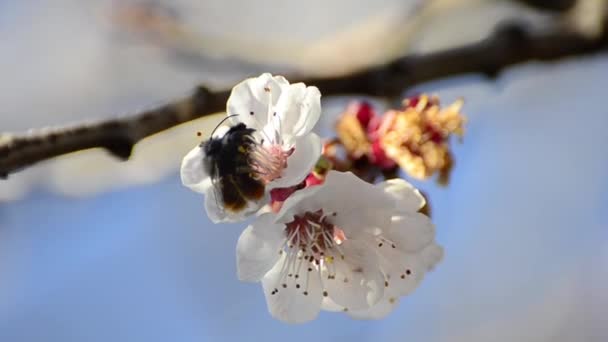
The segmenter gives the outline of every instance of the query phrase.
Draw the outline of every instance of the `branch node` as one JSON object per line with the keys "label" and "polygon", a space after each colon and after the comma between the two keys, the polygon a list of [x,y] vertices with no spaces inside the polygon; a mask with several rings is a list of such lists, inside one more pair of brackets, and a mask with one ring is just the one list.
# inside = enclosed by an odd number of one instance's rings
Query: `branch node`
{"label": "branch node", "polygon": [[114,138],[116,139],[106,141],[103,146],[107,151],[116,157],[124,161],[128,160],[131,156],[134,144],[130,139],[124,138]]}

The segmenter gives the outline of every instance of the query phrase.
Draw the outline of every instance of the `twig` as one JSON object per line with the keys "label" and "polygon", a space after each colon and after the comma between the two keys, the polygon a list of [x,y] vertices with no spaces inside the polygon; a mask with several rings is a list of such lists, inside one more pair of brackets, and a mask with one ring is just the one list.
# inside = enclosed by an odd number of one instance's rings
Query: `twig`
{"label": "twig", "polygon": [[[325,96],[343,94],[363,94],[386,97],[399,96],[406,89],[422,82],[468,73],[482,73],[494,78],[506,66],[533,60],[549,61],[568,56],[579,55],[605,50],[608,46],[608,29],[598,39],[590,39],[576,32],[560,31],[533,35],[517,24],[509,24],[500,28],[484,41],[457,48],[420,55],[411,55],[397,59],[390,63],[339,77],[301,80],[307,84],[317,86]],[[124,160],[128,159],[135,143],[143,138],[188,121],[224,110],[230,90],[212,91],[201,85],[191,96],[135,115],[101,122],[65,127],[34,130],[22,135],[0,136],[0,176],[5,177],[12,173],[41,161],[68,153],[96,147],[104,148],[117,157]]]}
{"label": "twig", "polygon": [[577,0],[516,0],[518,1],[539,9],[553,11],[566,11],[572,8],[576,4]]}

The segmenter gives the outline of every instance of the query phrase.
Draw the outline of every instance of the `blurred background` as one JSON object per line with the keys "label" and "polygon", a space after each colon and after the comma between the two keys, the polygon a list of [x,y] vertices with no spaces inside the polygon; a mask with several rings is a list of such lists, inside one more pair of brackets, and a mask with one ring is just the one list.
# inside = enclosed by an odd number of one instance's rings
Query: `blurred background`
{"label": "blurred background", "polygon": [[[193,121],[142,141],[129,162],[118,162],[101,150],[86,151],[37,165],[0,182],[0,341],[230,341],[255,340],[330,341],[338,339],[362,341],[608,341],[608,160],[607,53],[600,53],[548,63],[529,63],[509,68],[494,81],[472,74],[421,84],[403,95],[424,92],[437,93],[445,104],[463,96],[468,123],[464,143],[453,145],[456,162],[449,187],[441,188],[431,181],[414,183],[429,194],[440,243],[446,250],[445,258],[414,293],[404,299],[392,315],[382,321],[356,321],[340,314],[322,313],[316,321],[300,326],[284,325],[269,316],[260,285],[238,282],[235,267],[235,243],[245,224],[212,225],[204,213],[202,197],[181,186],[178,174],[180,160],[200,139],[195,132],[215,126],[220,116]],[[502,21],[516,19],[539,31],[567,25],[591,37],[598,34],[605,0],[580,0],[568,10],[551,11],[510,0],[357,0],[259,1],[251,2],[211,0],[103,1],[99,0],[11,1],[0,1],[0,131],[24,131],[31,128],[126,115],[187,94],[198,83],[224,89],[247,77],[265,71],[308,76],[332,76],[383,63],[403,54],[433,51],[483,39]],[[317,129],[327,136],[350,97],[324,97],[324,113]]]}

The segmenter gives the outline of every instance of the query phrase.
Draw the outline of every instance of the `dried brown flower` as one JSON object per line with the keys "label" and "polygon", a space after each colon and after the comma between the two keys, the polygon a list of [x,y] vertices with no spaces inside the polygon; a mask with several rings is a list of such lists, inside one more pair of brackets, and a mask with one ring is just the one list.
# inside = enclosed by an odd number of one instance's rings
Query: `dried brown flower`
{"label": "dried brown flower", "polygon": [[416,179],[426,179],[438,171],[440,174],[439,182],[447,183],[449,172],[453,164],[449,148],[449,137],[453,134],[462,137],[464,133],[463,126],[466,118],[460,112],[464,101],[460,100],[441,110],[439,99],[435,96],[423,95],[404,101],[404,109],[387,112],[383,117],[377,132],[381,146],[388,157],[395,161],[408,175]]}

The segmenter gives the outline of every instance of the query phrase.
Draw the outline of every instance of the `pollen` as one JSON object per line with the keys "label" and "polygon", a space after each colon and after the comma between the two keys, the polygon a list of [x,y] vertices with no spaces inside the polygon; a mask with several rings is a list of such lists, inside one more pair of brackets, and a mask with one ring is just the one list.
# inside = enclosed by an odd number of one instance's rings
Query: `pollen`
{"label": "pollen", "polygon": [[338,228],[329,221],[327,216],[325,216],[322,210],[314,212],[307,212],[302,215],[295,215],[292,221],[285,225],[285,233],[289,240],[288,245],[292,248],[304,252],[308,257],[308,261],[318,266],[332,264],[335,260],[333,256],[327,254],[339,243],[335,237],[335,232]]}
{"label": "pollen", "polygon": [[283,171],[287,166],[287,160],[294,150],[292,149],[285,151],[282,146],[277,144],[265,145],[261,143],[255,143],[249,152],[249,164],[256,178],[267,184],[276,179],[281,178]]}

